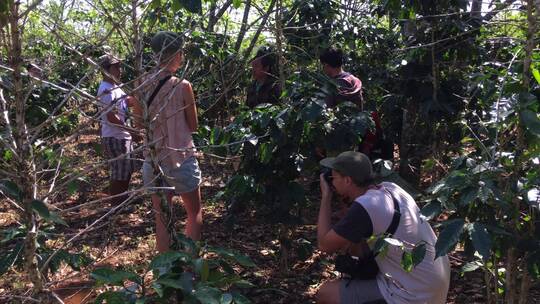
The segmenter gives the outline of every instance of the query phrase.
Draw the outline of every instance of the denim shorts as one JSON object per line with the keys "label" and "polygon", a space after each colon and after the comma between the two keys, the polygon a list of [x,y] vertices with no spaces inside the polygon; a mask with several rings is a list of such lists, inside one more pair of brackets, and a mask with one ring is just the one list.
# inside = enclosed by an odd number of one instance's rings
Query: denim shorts
{"label": "denim shorts", "polygon": [[171,169],[164,166],[161,167],[164,174],[154,181],[154,176],[152,162],[149,160],[145,160],[143,166],[143,179],[145,186],[170,187],[175,187],[174,194],[180,194],[195,191],[201,182],[201,173],[197,159],[193,156],[184,160],[180,167]]}

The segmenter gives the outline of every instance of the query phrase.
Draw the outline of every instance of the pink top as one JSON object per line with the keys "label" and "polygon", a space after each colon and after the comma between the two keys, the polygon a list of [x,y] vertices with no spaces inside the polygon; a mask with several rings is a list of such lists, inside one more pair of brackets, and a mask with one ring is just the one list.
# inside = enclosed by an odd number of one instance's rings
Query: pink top
{"label": "pink top", "polygon": [[[150,128],[150,143],[155,141],[155,147],[157,151],[157,157],[160,164],[169,168],[179,167],[185,159],[194,155],[195,150],[191,132],[188,126],[185,113],[186,106],[184,96],[184,87],[191,84],[186,80],[181,80],[176,77],[171,77],[162,87],[154,99],[149,108]],[[162,73],[157,77],[151,77],[151,79],[156,79],[152,84],[148,86],[147,97],[151,95],[160,79],[164,78],[167,74]],[[149,158],[148,150],[145,157]],[[182,149],[180,152],[173,149]]]}

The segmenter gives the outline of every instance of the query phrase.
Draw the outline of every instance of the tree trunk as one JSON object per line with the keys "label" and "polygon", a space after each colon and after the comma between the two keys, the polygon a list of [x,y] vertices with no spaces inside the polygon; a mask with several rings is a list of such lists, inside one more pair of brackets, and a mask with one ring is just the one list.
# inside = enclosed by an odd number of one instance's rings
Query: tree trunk
{"label": "tree trunk", "polygon": [[249,55],[255,46],[256,43],[262,31],[263,30],[270,15],[273,10],[276,3],[276,0],[272,0],[266,12],[263,16],[260,25],[251,41],[249,46],[248,47],[244,52],[245,56],[245,58],[249,58]]}
{"label": "tree trunk", "polygon": [[506,281],[504,289],[505,289],[505,304],[517,304],[517,290],[518,288],[516,280],[517,267],[516,249],[511,247],[508,251],[506,261]]}
{"label": "tree trunk", "polygon": [[471,7],[470,14],[471,18],[475,19],[479,19],[481,18],[482,0],[473,0],[471,3]]}
{"label": "tree trunk", "polygon": [[278,0],[277,3],[275,18],[276,18],[275,23],[276,49],[278,61],[278,68],[280,88],[285,88],[285,75],[284,70],[285,62],[284,64],[283,45],[283,29],[281,12],[283,8],[282,4],[282,0]]}
{"label": "tree trunk", "polygon": [[142,41],[140,37],[139,22],[137,12],[138,0],[132,0],[132,26],[133,36],[132,40],[134,52],[134,74],[135,78],[134,80],[133,87],[138,87],[141,81],[140,78],[143,72],[142,46]]}
{"label": "tree trunk", "polygon": [[[532,60],[532,54],[534,50],[537,21],[534,12],[534,7],[535,5],[534,0],[527,0],[527,18],[528,24],[527,39],[525,47],[525,55],[523,69],[523,78],[522,85],[524,89],[528,89],[530,81],[530,67]],[[536,1],[536,5],[540,7],[540,1]],[[538,14],[538,12],[535,13]]]}
{"label": "tree trunk", "polygon": [[237,52],[239,51],[246,32],[248,28],[248,22],[249,14],[251,7],[251,0],[246,0],[244,11],[244,13],[241,26],[235,45],[235,51]]}
{"label": "tree trunk", "polygon": [[521,283],[519,297],[519,304],[526,304],[528,303],[528,299],[529,291],[531,285],[531,281],[526,265],[524,265],[523,269],[524,269],[521,280]]}
{"label": "tree trunk", "polygon": [[484,280],[486,287],[486,303],[489,304],[496,304],[494,300],[493,294],[494,290],[494,285],[496,288],[496,284],[493,284],[494,278],[493,280],[493,275],[489,269],[484,269]]}
{"label": "tree trunk", "polygon": [[221,17],[227,10],[231,5],[233,2],[233,0],[227,0],[220,9],[216,12],[214,11],[217,7],[215,3],[212,3],[210,7],[210,13],[209,20],[207,28],[207,31],[212,32],[214,32],[214,27],[217,23]]}
{"label": "tree trunk", "polygon": [[26,108],[21,71],[22,61],[22,52],[21,29],[19,26],[19,1],[14,1],[9,10],[9,23],[11,39],[8,52],[10,66],[13,70],[13,103],[15,106],[16,131],[14,135],[15,139],[17,154],[21,157],[17,159],[16,167],[18,170],[18,178],[17,183],[21,191],[21,198],[24,210],[23,219],[28,230],[24,242],[23,256],[25,261],[24,265],[25,271],[29,279],[33,283],[34,292],[39,293],[43,290],[44,286],[43,278],[39,270],[36,256],[37,244],[37,233],[39,228],[39,224],[31,207],[34,192],[30,171],[29,162],[31,145],[28,141],[25,119]]}
{"label": "tree trunk", "polygon": [[399,145],[399,154],[400,158],[399,175],[412,184],[417,186],[419,178],[419,175],[415,168],[418,164],[413,159],[415,150],[413,143],[415,131],[415,127],[417,118],[417,104],[412,98],[408,98],[406,106],[403,110],[401,138]]}

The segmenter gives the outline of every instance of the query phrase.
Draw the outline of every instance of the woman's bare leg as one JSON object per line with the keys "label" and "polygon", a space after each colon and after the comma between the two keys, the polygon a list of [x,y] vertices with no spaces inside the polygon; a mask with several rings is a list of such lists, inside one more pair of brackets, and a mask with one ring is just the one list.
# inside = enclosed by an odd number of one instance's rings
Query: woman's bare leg
{"label": "woman's bare leg", "polygon": [[[152,194],[152,200],[156,226],[156,249],[160,252],[165,252],[169,250],[170,242],[170,238],[168,230],[165,222],[166,218],[162,211],[161,204],[161,194]],[[166,194],[167,201],[169,207],[172,200],[172,194]]]}
{"label": "woman's bare leg", "polygon": [[180,194],[187,214],[187,221],[185,229],[185,234],[189,237],[194,240],[200,240],[201,236],[202,222],[203,222],[202,215],[201,200],[200,187],[197,187],[194,191],[186,193]]}

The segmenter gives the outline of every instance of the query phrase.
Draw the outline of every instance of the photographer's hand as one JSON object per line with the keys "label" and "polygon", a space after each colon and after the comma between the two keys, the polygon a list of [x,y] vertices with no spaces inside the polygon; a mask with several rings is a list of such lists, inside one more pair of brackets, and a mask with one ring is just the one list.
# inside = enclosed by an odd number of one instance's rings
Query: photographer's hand
{"label": "photographer's hand", "polygon": [[331,201],[333,192],[331,189],[331,186],[329,185],[324,177],[324,173],[322,174],[320,174],[320,186],[322,199],[325,200]]}
{"label": "photographer's hand", "polygon": [[333,253],[349,246],[350,242],[336,233],[331,227],[331,203],[333,192],[324,177],[324,173],[320,175],[321,201],[317,225],[317,233],[318,247],[322,252]]}

